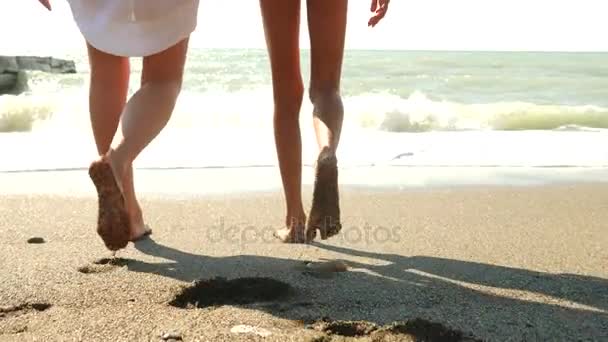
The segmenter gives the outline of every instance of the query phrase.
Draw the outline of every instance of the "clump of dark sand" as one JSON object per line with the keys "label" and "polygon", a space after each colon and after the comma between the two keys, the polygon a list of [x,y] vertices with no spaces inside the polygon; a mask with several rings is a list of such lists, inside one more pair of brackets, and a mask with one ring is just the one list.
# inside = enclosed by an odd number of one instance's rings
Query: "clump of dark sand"
{"label": "clump of dark sand", "polygon": [[215,278],[208,280],[198,280],[191,286],[185,288],[180,291],[169,304],[172,306],[180,308],[202,308],[210,306],[225,305],[237,305],[250,304],[258,302],[268,302],[281,299],[286,297],[291,293],[292,288],[289,284],[270,278],[261,278],[251,277],[249,278],[238,278],[230,280],[223,278]]}
{"label": "clump of dark sand", "polygon": [[118,267],[121,267],[127,265],[130,259],[120,258],[102,258],[92,262],[92,264],[83,266],[77,268],[78,272],[86,274],[98,273],[102,273],[107,272],[114,270]]}
{"label": "clump of dark sand", "polygon": [[401,323],[395,323],[382,329],[387,333],[409,335],[414,336],[416,341],[461,342],[480,342],[480,340],[475,338],[471,335],[458,330],[454,330],[436,322],[432,322],[424,319],[418,318]]}
{"label": "clump of dark sand", "polygon": [[362,321],[332,321],[324,324],[322,331],[330,335],[337,335],[350,337],[363,336],[369,335],[373,332],[377,330],[378,328],[374,323]]}
{"label": "clump of dark sand", "polygon": [[5,318],[14,316],[18,316],[24,314],[34,311],[40,312],[49,309],[51,306],[51,304],[45,303],[25,303],[16,306],[0,307],[0,318]]}
{"label": "clump of dark sand", "polygon": [[128,265],[129,259],[121,258],[102,258],[97,260],[93,261],[93,264],[100,265],[123,266]]}
{"label": "clump of dark sand", "polygon": [[418,318],[402,322],[398,322],[382,327],[370,322],[362,321],[332,321],[327,319],[313,323],[310,327],[324,334],[313,338],[310,342],[351,341],[388,342],[416,342],[420,341],[431,342],[481,342],[470,334],[466,334],[460,331],[449,328],[439,323]]}
{"label": "clump of dark sand", "polygon": [[43,237],[33,237],[29,239],[28,238],[27,243],[32,244],[42,244],[46,242]]}

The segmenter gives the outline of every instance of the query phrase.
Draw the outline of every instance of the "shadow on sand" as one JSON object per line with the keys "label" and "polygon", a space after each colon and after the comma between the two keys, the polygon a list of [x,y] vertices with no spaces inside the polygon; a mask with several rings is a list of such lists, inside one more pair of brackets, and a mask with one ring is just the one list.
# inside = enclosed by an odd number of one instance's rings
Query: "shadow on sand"
{"label": "shadow on sand", "polygon": [[[608,280],[572,274],[551,274],[486,264],[424,256],[405,257],[400,255],[372,253],[349,248],[316,243],[310,247],[343,254],[345,262],[351,270],[326,279],[312,278],[301,273],[303,261],[251,255],[242,255],[216,258],[186,253],[147,239],[136,244],[136,249],[145,254],[170,260],[166,263],[149,263],[133,260],[126,265],[131,271],[151,273],[187,282],[222,276],[227,278],[248,277],[270,277],[293,285],[297,290],[296,298],[281,305],[253,306],[279,317],[297,320],[311,320],[327,317],[336,320],[362,320],[383,324],[417,318],[422,318],[445,324],[455,329],[470,332],[485,340],[601,340],[608,337]],[[372,259],[374,263],[354,262],[362,258]]]}

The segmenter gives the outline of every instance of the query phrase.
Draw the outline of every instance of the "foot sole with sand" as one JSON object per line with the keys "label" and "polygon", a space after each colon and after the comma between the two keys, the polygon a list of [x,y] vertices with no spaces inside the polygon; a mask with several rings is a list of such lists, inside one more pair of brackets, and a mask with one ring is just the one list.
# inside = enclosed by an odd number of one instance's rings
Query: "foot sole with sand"
{"label": "foot sole with sand", "polygon": [[98,214],[97,231],[107,248],[113,252],[126,247],[130,239],[130,227],[129,216],[125,206],[124,198],[116,180],[111,166],[108,160],[103,159],[92,163],[89,169],[89,174],[96,188],[98,195]]}
{"label": "foot sole with sand", "polygon": [[317,162],[312,204],[309,219],[307,223],[306,234],[308,242],[316,239],[316,231],[319,230],[323,241],[338,234],[342,227],[340,220],[337,159],[334,153],[331,152],[329,148],[324,148],[319,155]]}

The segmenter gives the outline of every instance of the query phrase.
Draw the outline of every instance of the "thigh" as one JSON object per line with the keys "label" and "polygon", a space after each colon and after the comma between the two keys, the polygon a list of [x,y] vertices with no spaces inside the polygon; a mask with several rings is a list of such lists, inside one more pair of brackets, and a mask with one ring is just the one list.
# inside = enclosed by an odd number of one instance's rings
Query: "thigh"
{"label": "thigh", "polygon": [[144,57],[143,60],[141,82],[142,85],[148,82],[152,82],[171,83],[176,82],[181,85],[185,65],[187,56],[189,38],[186,38],[167,49],[156,54]]}
{"label": "thigh", "polygon": [[299,50],[300,0],[260,0],[260,5],[261,9],[265,35],[271,66],[274,89],[282,89],[294,84],[301,86]]}
{"label": "thigh", "polygon": [[311,90],[339,90],[343,57],[344,51],[347,17],[347,12],[348,0],[307,0],[308,25],[311,45]]}
{"label": "thigh", "polygon": [[119,91],[121,92],[128,87],[130,68],[128,57],[117,56],[109,54],[97,49],[88,43],[87,44],[87,48],[90,68],[91,86],[100,86],[104,88],[110,88],[107,90]]}

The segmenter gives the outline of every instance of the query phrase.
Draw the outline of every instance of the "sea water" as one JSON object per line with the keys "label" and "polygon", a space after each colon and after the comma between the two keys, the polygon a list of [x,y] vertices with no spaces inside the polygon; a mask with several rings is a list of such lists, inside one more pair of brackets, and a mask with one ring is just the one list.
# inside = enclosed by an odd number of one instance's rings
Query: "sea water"
{"label": "sea water", "polygon": [[[343,68],[342,93],[345,110],[345,121],[338,156],[341,167],[553,167],[608,168],[608,53],[474,52],[373,51],[346,50]],[[258,166],[277,166],[272,127],[273,103],[269,61],[265,50],[247,49],[191,49],[188,58],[183,89],[170,122],[156,140],[140,155],[135,164],[137,168],[212,168]],[[30,90],[21,96],[0,96],[0,171],[14,171],[86,168],[96,155],[88,111],[89,70],[86,53],[54,57],[75,59],[78,73],[65,75],[29,72]],[[312,107],[305,94],[301,115],[303,163],[313,165],[317,151],[312,123]],[[139,84],[142,61],[132,58],[129,94],[134,94]],[[310,76],[309,51],[303,50],[301,60],[305,89]]]}

